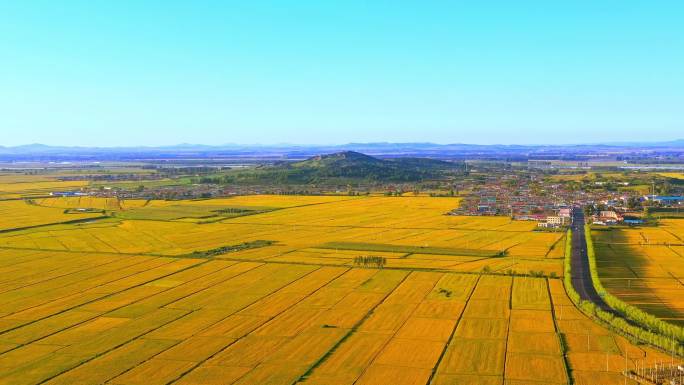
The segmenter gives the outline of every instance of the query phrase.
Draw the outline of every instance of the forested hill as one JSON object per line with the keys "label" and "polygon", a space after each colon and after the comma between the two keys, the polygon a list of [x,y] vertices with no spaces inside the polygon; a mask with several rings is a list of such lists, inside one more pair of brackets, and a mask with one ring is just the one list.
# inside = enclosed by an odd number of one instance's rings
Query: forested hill
{"label": "forested hill", "polygon": [[380,159],[356,152],[347,151],[327,155],[316,156],[304,161],[291,164],[287,166],[313,176],[322,177],[363,178],[365,179],[380,180],[412,181],[421,179],[438,177],[442,172],[459,168],[461,164],[424,158],[398,158],[386,160]]}
{"label": "forested hill", "polygon": [[397,182],[408,182],[421,181],[429,179],[440,179],[463,169],[464,164],[424,158],[408,158],[380,159],[356,152],[346,151],[325,155],[315,156],[303,161],[291,163],[282,163],[254,168],[239,170],[229,173],[222,178],[223,183],[316,183],[354,181]]}

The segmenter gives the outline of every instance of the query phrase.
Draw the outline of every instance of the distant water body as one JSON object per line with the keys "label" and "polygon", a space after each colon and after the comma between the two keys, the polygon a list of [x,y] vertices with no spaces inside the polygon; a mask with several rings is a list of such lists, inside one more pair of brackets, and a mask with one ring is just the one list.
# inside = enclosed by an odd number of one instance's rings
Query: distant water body
{"label": "distant water body", "polygon": [[684,165],[655,165],[653,166],[623,166],[619,167],[622,169],[637,170],[684,170]]}

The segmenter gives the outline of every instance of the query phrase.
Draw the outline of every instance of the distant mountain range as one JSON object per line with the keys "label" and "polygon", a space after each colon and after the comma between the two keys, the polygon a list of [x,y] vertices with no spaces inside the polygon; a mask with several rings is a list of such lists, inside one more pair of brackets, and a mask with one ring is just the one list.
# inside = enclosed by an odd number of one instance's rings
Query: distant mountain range
{"label": "distant mountain range", "polygon": [[424,157],[438,159],[471,159],[475,158],[496,159],[545,159],[570,158],[600,154],[634,154],[650,152],[669,153],[684,153],[684,139],[664,142],[619,142],[569,145],[487,145],[465,144],[403,143],[351,143],[340,145],[242,145],[236,144],[214,145],[181,144],[172,146],[144,147],[83,147],[51,146],[40,144],[33,144],[10,147],[0,146],[0,161],[6,162],[27,161],[45,162],[52,161],[135,161],[213,160],[252,161],[304,160],[316,155],[349,151],[359,152],[382,158]]}

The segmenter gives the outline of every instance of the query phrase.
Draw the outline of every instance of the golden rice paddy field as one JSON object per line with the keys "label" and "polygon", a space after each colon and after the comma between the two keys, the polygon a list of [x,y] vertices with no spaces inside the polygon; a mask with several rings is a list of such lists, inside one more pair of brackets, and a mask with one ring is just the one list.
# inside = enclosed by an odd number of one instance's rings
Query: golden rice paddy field
{"label": "golden rice paddy field", "polygon": [[[71,190],[85,186],[89,183],[85,181],[60,181],[48,179],[44,180],[26,179],[30,176],[18,175],[4,175],[0,174],[0,199],[8,199],[21,197],[44,196],[54,191]],[[29,177],[34,179],[34,176]]]}
{"label": "golden rice paddy field", "polygon": [[592,232],[596,250],[598,271],[602,282],[606,289],[621,299],[663,319],[680,325],[684,323],[684,219],[661,219],[657,227],[645,227]]}
{"label": "golden rice paddy field", "polygon": [[[409,197],[282,196],[244,196],[231,198],[189,201],[120,201],[113,199],[86,197],[36,199],[30,202],[19,200],[0,202],[0,209],[7,206],[4,227],[11,228],[17,224],[56,224],[0,234],[0,247],[18,249],[112,253],[147,254],[174,256],[257,240],[267,240],[275,242],[272,246],[235,253],[225,256],[229,259],[350,266],[356,256],[373,255],[387,257],[387,267],[441,269],[457,271],[479,271],[485,268],[497,272],[515,271],[519,272],[540,271],[561,276],[561,261],[564,251],[564,233],[534,232],[534,222],[513,221],[506,217],[460,217],[443,215],[459,203],[453,198]],[[78,211],[85,209],[105,210],[110,218],[71,224],[59,224],[66,220],[103,215]]]}
{"label": "golden rice paddy field", "polygon": [[33,199],[32,203],[39,206],[46,207],[53,207],[65,209],[86,209],[109,210],[127,210],[142,207],[146,205],[149,202],[145,200],[120,200],[116,198],[101,198],[89,196],[74,196],[76,197],[44,198]]}
{"label": "golden rice paddy field", "polygon": [[560,174],[552,175],[548,178],[555,181],[571,181],[592,180],[597,179],[597,177],[612,179],[619,179],[625,177],[625,173],[621,172],[601,172],[599,173],[591,171],[587,171],[589,172],[578,173]]}
{"label": "golden rice paddy field", "polygon": [[669,178],[678,179],[684,179],[684,173],[679,173],[672,172],[668,173],[659,173],[659,175]]}
{"label": "golden rice paddy field", "polygon": [[[632,344],[588,320],[568,300],[560,279],[486,274],[505,271],[561,273],[564,241],[561,233],[533,232],[534,223],[512,221],[504,217],[457,217],[443,215],[459,203],[456,198],[305,196],[246,196],[202,201],[122,201],[89,197],[2,201],[4,232],[0,233],[0,384],[82,384],[143,385],[166,384],[513,384],[624,384],[620,371],[638,363],[668,360],[666,356]],[[198,256],[189,254],[258,240],[274,241],[269,246]],[[387,262],[383,269],[355,267],[353,261],[358,256],[383,256]],[[67,224],[63,218],[84,215],[85,221]],[[97,209],[99,213],[83,213],[77,209]],[[88,215],[103,216],[107,218],[88,220]]]}
{"label": "golden rice paddy field", "polygon": [[366,269],[331,266],[70,252],[19,250],[0,250],[0,384],[398,384],[546,384],[567,384],[570,377],[579,384],[622,384],[621,369],[641,361],[666,360],[663,355],[631,345],[585,318],[567,299],[560,279],[550,279],[384,269]]}
{"label": "golden rice paddy field", "polygon": [[40,207],[23,200],[0,200],[0,232],[8,230],[36,226],[80,220],[101,216],[101,214],[95,213],[66,212],[61,208],[50,208]]}

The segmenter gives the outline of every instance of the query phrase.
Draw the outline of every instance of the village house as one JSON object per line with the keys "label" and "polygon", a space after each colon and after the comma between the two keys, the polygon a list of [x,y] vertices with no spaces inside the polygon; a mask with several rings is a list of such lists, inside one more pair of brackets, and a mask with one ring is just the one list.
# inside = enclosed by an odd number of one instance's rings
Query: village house
{"label": "village house", "polygon": [[619,214],[614,211],[610,210],[599,211],[601,212],[597,215],[593,215],[592,220],[593,224],[602,225],[607,225],[616,224],[622,222],[624,218]]}
{"label": "village house", "polygon": [[568,224],[569,222],[569,217],[559,216],[547,216],[544,221],[538,223],[537,226],[541,228],[556,228],[561,227]]}

